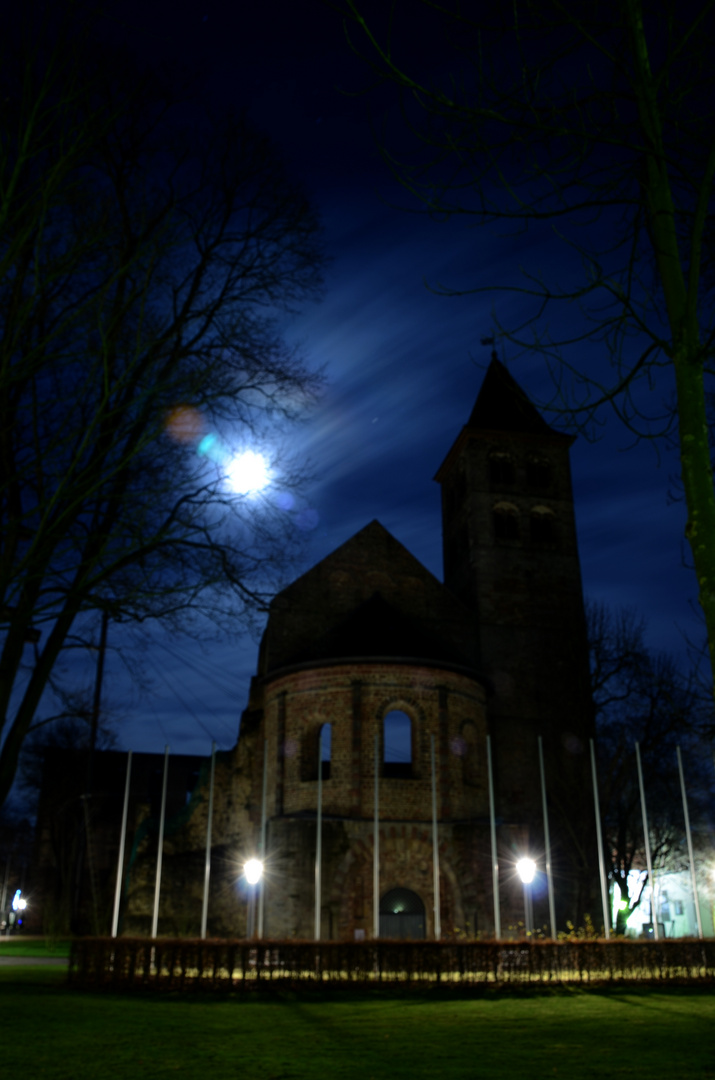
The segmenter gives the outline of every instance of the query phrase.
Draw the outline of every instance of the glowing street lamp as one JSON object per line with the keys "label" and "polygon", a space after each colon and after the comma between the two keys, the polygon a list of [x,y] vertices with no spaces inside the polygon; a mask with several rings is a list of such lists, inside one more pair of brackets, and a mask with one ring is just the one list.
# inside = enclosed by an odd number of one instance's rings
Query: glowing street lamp
{"label": "glowing street lamp", "polygon": [[243,868],[246,879],[249,884],[254,885],[260,881],[263,873],[263,865],[261,861],[255,858],[252,858],[245,863]]}
{"label": "glowing street lamp", "polygon": [[245,877],[250,888],[248,904],[248,916],[247,937],[252,939],[255,935],[256,890],[263,874],[263,864],[261,860],[255,858],[251,858],[245,863],[243,868]]}
{"label": "glowing street lamp", "polygon": [[532,895],[531,887],[536,871],[536,863],[531,858],[523,857],[517,862],[516,867],[517,872],[523,884],[524,895],[525,923],[527,937],[533,933],[533,918]]}
{"label": "glowing street lamp", "polygon": [[21,895],[21,890],[17,889],[12,902],[12,909],[16,912],[25,910],[27,906],[27,902]]}
{"label": "glowing street lamp", "polygon": [[[22,923],[22,914],[25,910],[27,906],[26,900],[22,897],[20,889],[17,889],[11,903],[12,910],[9,914],[9,922],[11,928],[16,923],[19,927]],[[7,932],[10,933],[10,927]]]}

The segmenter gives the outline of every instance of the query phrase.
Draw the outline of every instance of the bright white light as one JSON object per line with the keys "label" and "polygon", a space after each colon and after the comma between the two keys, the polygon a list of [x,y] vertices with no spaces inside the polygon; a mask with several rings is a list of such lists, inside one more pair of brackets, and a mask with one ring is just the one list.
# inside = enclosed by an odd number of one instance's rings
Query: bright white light
{"label": "bright white light", "polygon": [[12,907],[14,911],[21,911],[26,909],[27,903],[25,899],[21,897],[21,890],[17,889],[13,898],[12,903]]}
{"label": "bright white light", "polygon": [[243,495],[257,494],[269,484],[271,477],[270,469],[267,461],[259,452],[248,450],[234,456],[226,465],[226,470],[228,481],[232,489],[236,494]]}
{"label": "bright white light", "polygon": [[517,873],[524,884],[528,884],[532,882],[536,871],[536,863],[531,859],[526,857],[519,860],[516,865]]}
{"label": "bright white light", "polygon": [[255,858],[247,861],[244,865],[244,872],[247,882],[252,885],[256,884],[261,879],[263,871],[263,865],[261,861]]}

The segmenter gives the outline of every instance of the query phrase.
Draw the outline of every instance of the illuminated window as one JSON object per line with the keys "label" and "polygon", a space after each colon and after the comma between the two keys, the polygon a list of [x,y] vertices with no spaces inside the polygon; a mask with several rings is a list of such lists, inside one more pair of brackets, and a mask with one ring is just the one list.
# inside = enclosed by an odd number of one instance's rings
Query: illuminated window
{"label": "illuminated window", "polygon": [[383,723],[383,776],[403,778],[412,776],[412,723],[410,717],[402,710],[391,710],[385,715]]}
{"label": "illuminated window", "polygon": [[494,506],[493,511],[494,536],[496,541],[515,541],[519,539],[519,515],[516,506],[509,503],[499,503]]}

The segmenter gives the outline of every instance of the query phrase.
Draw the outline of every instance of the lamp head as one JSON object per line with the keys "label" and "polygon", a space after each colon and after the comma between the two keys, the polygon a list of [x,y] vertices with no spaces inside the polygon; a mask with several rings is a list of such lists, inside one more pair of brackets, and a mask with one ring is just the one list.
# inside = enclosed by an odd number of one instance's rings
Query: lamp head
{"label": "lamp head", "polygon": [[524,884],[530,884],[534,878],[536,870],[536,863],[531,858],[523,857],[517,862],[516,867],[517,873]]}
{"label": "lamp head", "polygon": [[259,860],[255,858],[251,858],[245,863],[243,868],[246,879],[249,884],[254,885],[261,879],[263,872],[263,863]]}

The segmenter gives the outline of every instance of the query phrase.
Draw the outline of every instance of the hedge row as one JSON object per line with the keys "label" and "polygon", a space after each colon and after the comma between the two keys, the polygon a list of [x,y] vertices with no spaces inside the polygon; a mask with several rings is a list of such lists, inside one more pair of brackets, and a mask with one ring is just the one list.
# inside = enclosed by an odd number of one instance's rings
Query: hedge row
{"label": "hedge row", "polygon": [[661,941],[600,940],[512,942],[440,942],[383,940],[360,942],[322,942],[167,939],[82,939],[72,942],[69,965],[69,982],[86,988],[231,989],[251,989],[294,986],[418,985],[443,984],[464,986],[489,984],[608,983],[647,981],[701,982],[715,979],[715,940],[671,940]]}

